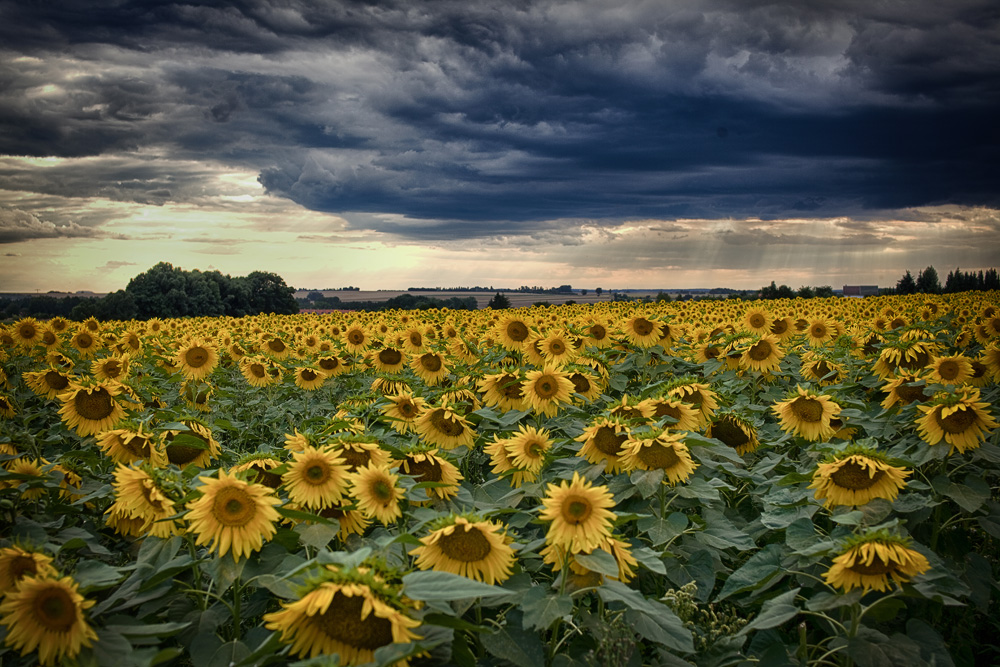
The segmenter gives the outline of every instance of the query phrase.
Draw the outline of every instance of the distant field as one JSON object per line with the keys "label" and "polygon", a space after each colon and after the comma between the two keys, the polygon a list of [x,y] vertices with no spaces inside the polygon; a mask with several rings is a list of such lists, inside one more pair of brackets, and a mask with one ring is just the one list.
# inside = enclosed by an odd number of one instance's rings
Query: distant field
{"label": "distant field", "polygon": [[[497,292],[438,291],[434,290],[408,291],[402,290],[395,291],[391,290],[351,291],[327,290],[320,292],[327,297],[337,296],[342,302],[375,301],[384,301],[405,294],[443,299],[454,297],[462,298],[475,297],[478,308],[484,308]],[[511,292],[503,292],[514,308],[528,306],[540,301],[556,304],[562,304],[570,300],[583,304],[611,300],[611,292],[604,292],[599,296],[588,290],[588,295],[572,294],[546,294]],[[641,298],[648,295],[654,297],[658,294],[660,290],[638,291],[627,292],[629,298]],[[296,299],[304,299],[312,290],[297,290],[294,295]],[[674,299],[680,292],[668,292]]]}

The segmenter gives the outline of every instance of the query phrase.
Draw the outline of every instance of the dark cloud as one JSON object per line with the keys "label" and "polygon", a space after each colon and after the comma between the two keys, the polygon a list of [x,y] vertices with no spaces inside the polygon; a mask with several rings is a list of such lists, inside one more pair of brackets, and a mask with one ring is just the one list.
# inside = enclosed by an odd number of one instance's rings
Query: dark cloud
{"label": "dark cloud", "polygon": [[[538,232],[539,221],[577,219],[847,216],[860,220],[881,210],[943,205],[1000,206],[1000,69],[1000,6],[992,0],[886,3],[839,0],[783,4],[762,1],[704,0],[678,7],[671,3],[528,0],[505,3],[447,0],[431,3],[344,0],[330,3],[250,1],[211,5],[199,3],[123,1],[26,3],[0,0],[0,155],[105,157],[92,171],[0,169],[1,187],[64,196],[92,196],[148,204],[197,199],[199,175],[177,161],[202,161],[254,170],[267,191],[312,209],[343,214],[356,229],[372,229],[420,240]],[[879,233],[858,229],[857,243],[878,243]]]}
{"label": "dark cloud", "polygon": [[99,232],[73,223],[65,225],[58,225],[41,219],[32,213],[17,209],[5,208],[0,208],[0,244],[13,243],[36,239],[66,237],[71,238],[100,236]]}

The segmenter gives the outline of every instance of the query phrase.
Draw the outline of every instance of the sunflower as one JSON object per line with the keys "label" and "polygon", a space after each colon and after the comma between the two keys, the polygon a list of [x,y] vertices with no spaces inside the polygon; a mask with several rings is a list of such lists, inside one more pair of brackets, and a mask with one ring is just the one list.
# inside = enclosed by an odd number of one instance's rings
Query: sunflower
{"label": "sunflower", "polygon": [[405,474],[415,477],[417,483],[429,482],[444,485],[424,489],[428,498],[436,497],[443,500],[455,497],[458,492],[460,482],[464,479],[458,468],[445,458],[437,455],[437,449],[429,449],[425,451],[412,450],[406,453],[404,458],[399,463],[399,469]]}
{"label": "sunflower", "polygon": [[130,366],[129,356],[121,355],[123,356],[113,356],[97,359],[91,363],[91,373],[99,380],[122,382],[127,377]]}
{"label": "sunflower", "polygon": [[673,485],[687,480],[698,466],[691,457],[688,447],[684,442],[682,432],[654,431],[640,435],[633,433],[623,446],[622,463],[623,470],[664,470],[664,481]]}
{"label": "sunflower", "polygon": [[414,428],[417,418],[426,403],[422,397],[416,397],[408,392],[403,392],[397,395],[386,397],[389,403],[382,408],[381,412],[390,422],[390,426],[401,434],[405,434]]}
{"label": "sunflower", "polygon": [[710,424],[706,432],[706,436],[717,439],[734,449],[741,456],[754,451],[759,447],[760,443],[757,432],[752,423],[740,415],[730,412],[726,412],[716,416]]}
{"label": "sunflower", "polygon": [[622,330],[629,342],[638,347],[643,348],[648,348],[658,344],[660,339],[660,332],[658,323],[642,315],[636,315],[626,321],[622,328]]}
{"label": "sunflower", "polygon": [[214,346],[202,340],[193,339],[179,349],[173,357],[174,364],[178,367],[181,373],[188,379],[201,380],[208,376],[215,368],[219,361],[218,352]]}
{"label": "sunflower", "polygon": [[81,379],[70,384],[68,389],[57,397],[63,404],[59,411],[63,422],[70,428],[74,428],[80,436],[88,436],[114,427],[125,415],[125,411],[115,399],[122,389],[117,383],[101,382]]}
{"label": "sunflower", "polygon": [[909,548],[909,541],[881,531],[877,533],[852,538],[843,546],[824,576],[827,583],[849,592],[856,587],[868,592],[873,590],[887,591],[891,589],[890,578],[900,585],[931,569],[928,560],[921,553]]}
{"label": "sunflower", "polygon": [[285,341],[282,337],[271,334],[267,334],[261,336],[259,347],[261,352],[271,359],[280,360],[287,358],[292,354],[292,349]]}
{"label": "sunflower", "polygon": [[930,445],[937,445],[942,439],[951,446],[952,453],[957,449],[960,453],[979,447],[981,442],[998,424],[988,411],[990,404],[980,400],[979,388],[966,387],[954,393],[940,392],[929,405],[917,405],[918,410],[923,413],[916,421],[920,437]]}
{"label": "sunflower", "polygon": [[[281,641],[291,644],[291,652],[300,656],[336,655],[340,665],[361,665],[373,662],[375,650],[394,643],[407,643],[420,638],[411,631],[421,624],[405,614],[407,610],[397,596],[390,597],[380,593],[385,587],[370,573],[362,574],[356,570],[326,574],[333,581],[322,581],[296,601],[282,604],[282,610],[262,616],[267,628],[281,633]],[[404,659],[394,664],[405,666],[409,662]]]}
{"label": "sunflower", "polygon": [[857,506],[864,505],[876,498],[893,501],[906,483],[905,478],[912,474],[909,470],[890,465],[881,454],[867,448],[853,447],[837,455],[818,465],[809,488],[814,489],[816,500],[824,500],[824,504],[831,508],[838,505]]}
{"label": "sunflower", "polygon": [[574,345],[573,340],[567,332],[560,330],[553,330],[539,340],[538,345],[543,358],[543,364],[555,367],[561,367],[571,362],[577,355],[578,351]]}
{"label": "sunflower", "polygon": [[412,391],[412,389],[403,377],[399,375],[381,375],[373,379],[370,387],[372,392],[376,392],[380,393],[384,396],[388,396]]}
{"label": "sunflower", "polygon": [[402,343],[407,352],[413,355],[420,355],[424,350],[427,342],[425,339],[424,331],[419,324],[414,324],[402,332]]}
{"label": "sunflower", "polygon": [[[603,583],[603,574],[591,571],[576,559],[576,555],[589,555],[593,553],[594,549],[573,553],[567,553],[565,548],[557,544],[549,544],[540,551],[544,563],[551,565],[555,573],[563,570],[563,563],[568,561],[569,571],[569,583],[573,590],[595,587]],[[597,548],[604,551],[613,557],[618,568],[618,577],[609,577],[626,583],[634,577],[634,571],[638,564],[637,560],[632,555],[629,544],[612,536],[602,541]]]}
{"label": "sunflower", "polygon": [[929,374],[928,379],[933,382],[958,385],[964,384],[974,375],[971,360],[964,355],[958,355],[937,357],[928,365]]}
{"label": "sunflower", "polygon": [[485,375],[479,382],[478,386],[483,395],[483,401],[486,405],[497,408],[502,412],[508,412],[512,410],[524,410],[527,404],[522,387],[523,378],[515,372],[501,372],[503,373]]}
{"label": "sunflower", "polygon": [[677,398],[696,407],[699,411],[699,426],[705,426],[719,407],[716,394],[710,388],[708,384],[701,383],[693,378],[682,378],[668,385],[666,396]]}
{"label": "sunflower", "polygon": [[336,355],[330,354],[319,357],[316,362],[317,367],[329,377],[337,376],[347,372],[348,368],[343,359]]}
{"label": "sunflower", "polygon": [[651,403],[645,401],[641,401],[637,403],[626,393],[619,403],[613,406],[609,411],[609,415],[626,421],[630,423],[644,423],[652,418],[654,409]]}
{"label": "sunflower", "polygon": [[700,412],[686,403],[678,399],[666,397],[649,398],[642,402],[653,412],[649,420],[662,420],[667,417],[671,418],[671,422],[664,425],[663,427],[678,431],[693,431],[698,428]]}
{"label": "sunflower", "polygon": [[585,345],[600,348],[608,347],[613,342],[610,336],[609,327],[608,323],[601,319],[591,319],[584,327],[583,331],[586,337],[585,341]]}
{"label": "sunflower", "polygon": [[400,371],[406,366],[407,360],[406,354],[401,350],[391,346],[386,346],[374,353],[372,357],[372,362],[375,368],[381,373],[395,373]]}
{"label": "sunflower", "polygon": [[893,343],[885,343],[882,348],[877,361],[873,364],[872,369],[881,379],[886,380],[901,372],[917,372],[924,368],[931,362],[937,351],[937,346],[933,341],[921,340],[900,340]]}
{"label": "sunflower", "polygon": [[370,465],[385,466],[389,464],[391,459],[390,453],[382,448],[378,440],[371,436],[357,435],[340,435],[335,436],[327,442],[327,446],[335,451],[336,455],[344,459],[349,472],[353,472],[362,467]]}
{"label": "sunflower", "polygon": [[362,511],[354,509],[347,509],[351,504],[349,501],[344,504],[331,506],[318,511],[318,515],[327,519],[333,519],[338,521],[339,526],[339,530],[337,534],[338,539],[345,540],[350,535],[354,534],[359,535],[363,535],[367,528],[371,525],[371,521],[366,517]]}
{"label": "sunflower", "polygon": [[282,477],[283,484],[286,489],[290,500],[311,510],[315,510],[340,503],[346,492],[347,480],[349,471],[345,460],[330,449],[319,449],[307,446],[303,451],[293,453],[287,470]]}
{"label": "sunflower", "polygon": [[802,355],[802,361],[801,370],[803,378],[816,382],[822,386],[832,385],[841,381],[843,370],[839,365],[834,363],[824,356],[810,351]]}
{"label": "sunflower", "polygon": [[606,486],[595,486],[574,472],[571,482],[562,481],[559,485],[553,483],[547,484],[546,495],[542,501],[543,509],[538,515],[542,520],[551,522],[546,537],[548,544],[556,544],[574,553],[589,551],[599,547],[602,542],[611,537],[611,527],[617,515],[610,509],[615,506],[612,495]]}
{"label": "sunflower", "polygon": [[177,513],[174,501],[169,497],[151,473],[151,469],[144,467],[130,467],[120,464],[114,474],[115,501],[107,512],[123,515],[130,519],[143,520],[142,533],[164,539],[182,532],[176,521],[169,519]]}
{"label": "sunflower", "polygon": [[580,370],[572,370],[568,369],[569,378],[573,385],[575,394],[579,394],[582,398],[584,402],[591,402],[597,399],[601,394],[605,386],[604,380],[588,372]]}
{"label": "sunflower", "polygon": [[907,372],[900,374],[884,386],[882,391],[888,394],[881,404],[884,409],[888,409],[897,404],[906,405],[915,402],[924,402],[932,397],[925,391],[926,383],[924,379],[916,374]]}
{"label": "sunflower", "polygon": [[328,376],[321,371],[315,368],[307,366],[303,366],[295,368],[295,384],[301,389],[307,391],[313,391],[319,389],[324,383]]}
{"label": "sunflower", "polygon": [[352,473],[350,480],[350,495],[356,502],[358,509],[364,513],[366,517],[373,518],[387,526],[402,515],[400,503],[404,496],[404,491],[397,486],[398,476],[392,473],[387,466],[367,466]]}
{"label": "sunflower", "polygon": [[182,468],[191,465],[202,468],[208,467],[212,459],[219,457],[221,450],[220,444],[215,440],[209,428],[193,420],[184,420],[185,430],[169,430],[164,432],[162,436],[163,447],[169,462]]}
{"label": "sunflower", "polygon": [[770,333],[771,321],[771,315],[764,309],[755,307],[747,310],[743,317],[742,321],[747,330],[752,333],[759,334],[765,334]]}
{"label": "sunflower", "polygon": [[762,335],[751,340],[742,347],[742,354],[739,360],[740,367],[764,373],[776,372],[779,368],[781,359],[786,355],[779,345],[777,339],[769,335]]}
{"label": "sunflower", "polygon": [[510,315],[499,322],[496,328],[496,333],[500,343],[506,350],[519,350],[523,348],[531,333],[527,322],[521,317]]}
{"label": "sunflower", "polygon": [[509,476],[509,481],[514,488],[520,488],[521,484],[534,482],[537,478],[537,473],[521,469],[514,465],[510,452],[507,447],[508,439],[494,434],[494,441],[484,446],[484,452],[491,457],[492,472],[499,476]]}
{"label": "sunflower", "polygon": [[55,399],[59,393],[65,391],[74,380],[73,376],[67,372],[60,371],[55,368],[50,368],[46,370],[31,372],[24,372],[22,376],[29,388],[36,394],[51,399]]}
{"label": "sunflower", "polygon": [[457,413],[449,406],[443,406],[437,407],[425,406],[424,411],[417,417],[414,428],[423,442],[446,449],[452,449],[462,445],[470,446],[474,443],[475,433],[471,424],[462,416]]}
{"label": "sunflower", "polygon": [[0,592],[0,596],[16,589],[24,577],[36,577],[53,578],[58,577],[58,572],[52,565],[52,558],[40,552],[27,550],[16,545],[12,547],[0,548]]}
{"label": "sunflower", "polygon": [[577,455],[596,465],[604,465],[606,473],[616,474],[622,471],[622,465],[621,456],[623,452],[623,446],[629,437],[629,429],[623,420],[611,417],[599,417],[592,422],[576,440],[584,443]]}
{"label": "sunflower", "polygon": [[260,357],[255,357],[247,356],[240,360],[240,370],[242,375],[251,386],[256,387],[264,387],[280,381],[281,377],[281,371],[271,362]]}
{"label": "sunflower", "polygon": [[567,373],[552,367],[547,367],[541,370],[528,371],[521,385],[521,389],[525,399],[535,413],[551,417],[557,415],[561,406],[571,402],[574,386]]}
{"label": "sunflower", "polygon": [[711,339],[707,339],[695,345],[692,349],[692,357],[695,362],[702,364],[710,361],[719,359],[723,352],[722,346],[717,342]]}
{"label": "sunflower", "polygon": [[241,458],[237,465],[230,468],[230,473],[244,473],[248,481],[258,484],[262,484],[273,489],[279,488],[283,482],[281,476],[271,471],[280,466],[281,462],[264,453],[248,454]]}
{"label": "sunflower", "polygon": [[512,463],[516,468],[536,474],[540,471],[544,463],[546,453],[551,449],[553,441],[548,431],[530,426],[521,425],[516,433],[506,439],[505,445]]}
{"label": "sunflower", "polygon": [[345,347],[350,354],[360,354],[366,351],[372,344],[372,336],[360,323],[354,322],[347,326],[342,335],[342,340]]}
{"label": "sunflower", "polygon": [[17,321],[9,330],[17,344],[27,348],[41,342],[42,337],[43,327],[33,318],[29,317]]}
{"label": "sunflower", "polygon": [[200,497],[188,504],[189,511],[186,517],[191,531],[197,536],[196,545],[210,544],[210,550],[215,551],[219,557],[225,556],[231,549],[234,560],[260,550],[264,542],[274,536],[279,515],[274,506],[282,503],[269,487],[245,481],[220,469],[217,478],[198,477],[202,484],[198,489]]}
{"label": "sunflower", "polygon": [[435,523],[431,533],[420,539],[421,546],[409,551],[410,555],[416,556],[416,566],[421,570],[430,570],[447,572],[490,584],[499,584],[510,577],[515,558],[513,550],[509,545],[510,539],[505,534],[503,525],[495,522],[482,520],[474,516],[465,516],[452,514]]}
{"label": "sunflower", "polygon": [[60,663],[74,659],[84,646],[90,647],[97,636],[84,617],[84,611],[94,605],[94,601],[85,600],[79,593],[77,583],[70,577],[59,578],[40,576],[26,576],[17,589],[7,591],[0,605],[0,625],[6,626],[5,644],[21,652],[22,657],[37,649],[39,664],[46,665]]}
{"label": "sunflower", "polygon": [[807,341],[811,347],[818,347],[824,345],[835,337],[836,329],[836,325],[832,321],[822,318],[810,320],[805,331]]}
{"label": "sunflower", "polygon": [[787,399],[772,406],[772,411],[779,417],[781,430],[812,441],[829,439],[835,432],[831,425],[831,420],[840,414],[841,407],[828,396],[818,394],[813,391],[797,386],[796,392],[791,394]]}
{"label": "sunflower", "polygon": [[434,386],[441,383],[448,375],[449,370],[445,362],[445,357],[440,353],[432,351],[428,351],[414,356],[410,363],[410,367],[414,372],[418,376],[429,386]]}

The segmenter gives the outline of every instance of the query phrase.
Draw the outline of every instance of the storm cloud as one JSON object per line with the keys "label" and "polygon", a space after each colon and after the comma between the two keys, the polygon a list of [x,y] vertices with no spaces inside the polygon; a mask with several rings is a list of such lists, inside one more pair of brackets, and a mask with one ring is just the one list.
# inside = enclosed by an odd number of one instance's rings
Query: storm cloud
{"label": "storm cloud", "polygon": [[[253,171],[267,192],[314,210],[342,214],[355,229],[374,229],[417,241],[508,234],[529,236],[559,220],[778,218],[799,215],[864,218],[882,211],[927,206],[1000,207],[1000,68],[1000,6],[991,0],[896,3],[826,0],[811,3],[598,1],[480,2],[235,2],[216,7],[197,3],[101,2],[82,4],[65,0],[42,3],[0,2],[0,156],[89,158],[90,172],[72,173],[24,165],[0,171],[1,188],[64,197],[94,196],[153,205],[198,199],[198,173],[177,165],[196,160]],[[882,238],[859,229],[854,242],[878,244]]]}

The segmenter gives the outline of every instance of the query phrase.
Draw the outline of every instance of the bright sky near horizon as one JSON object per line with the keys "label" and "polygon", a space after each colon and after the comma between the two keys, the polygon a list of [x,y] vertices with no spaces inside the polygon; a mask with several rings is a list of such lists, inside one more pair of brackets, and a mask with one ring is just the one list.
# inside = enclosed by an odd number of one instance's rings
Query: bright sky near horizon
{"label": "bright sky near horizon", "polygon": [[819,0],[813,2],[592,0],[386,2],[265,0],[212,4],[129,0],[0,2],[0,291],[115,290],[158,262],[234,275],[271,270],[299,288],[440,286],[711,287],[755,288],[773,281],[790,285],[894,284],[905,270],[1000,267],[1000,6],[993,0],[878,2]]}

